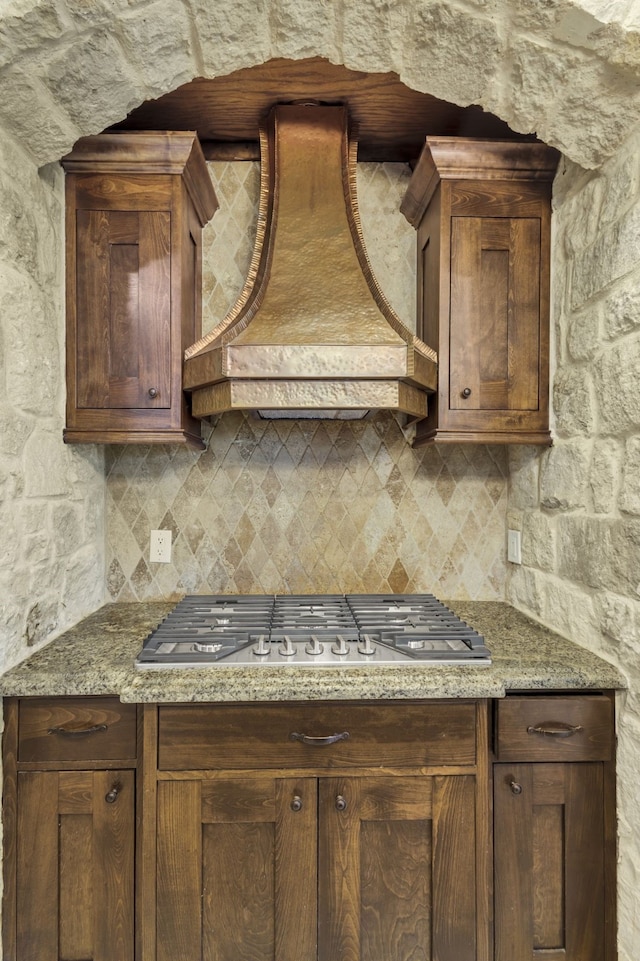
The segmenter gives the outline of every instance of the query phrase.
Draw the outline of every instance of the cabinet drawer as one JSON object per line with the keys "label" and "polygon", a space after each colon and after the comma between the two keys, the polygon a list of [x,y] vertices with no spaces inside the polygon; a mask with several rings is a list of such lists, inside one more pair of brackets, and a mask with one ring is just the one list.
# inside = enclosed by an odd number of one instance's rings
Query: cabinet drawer
{"label": "cabinet drawer", "polygon": [[18,727],[18,761],[93,761],[119,759],[134,759],[136,755],[136,709],[134,704],[123,704],[116,698],[92,697],[61,698],[29,698],[20,701]]}
{"label": "cabinet drawer", "polygon": [[497,702],[495,754],[500,761],[583,761],[610,760],[613,755],[614,734],[613,705],[608,697],[586,695],[567,697],[514,696]]}
{"label": "cabinet drawer", "polygon": [[[474,703],[454,702],[420,705],[344,705],[333,701],[329,704],[297,705],[180,705],[159,707],[159,769],[166,770],[209,769],[377,767],[382,766],[473,765],[476,757],[475,729],[476,709]],[[332,738],[347,733],[348,737]]]}

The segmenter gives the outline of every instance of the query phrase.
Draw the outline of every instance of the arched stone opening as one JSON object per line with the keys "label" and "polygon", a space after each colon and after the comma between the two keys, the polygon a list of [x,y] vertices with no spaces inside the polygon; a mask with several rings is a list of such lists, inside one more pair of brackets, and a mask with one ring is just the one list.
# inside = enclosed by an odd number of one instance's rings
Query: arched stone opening
{"label": "arched stone opening", "polygon": [[555,0],[545,4],[507,0],[462,4],[456,1],[394,3],[375,0],[357,4],[283,0],[258,4],[223,2],[211,5],[199,0],[87,4],[79,0],[17,0],[0,17],[3,83],[0,122],[25,148],[39,165],[57,160],[79,136],[94,133],[123,118],[130,109],[193,78],[218,76],[277,57],[298,59],[315,55],[363,72],[396,72],[407,86],[459,104],[477,103],[521,132],[533,132],[584,167],[595,167],[614,151],[640,117],[640,102],[634,91],[640,59],[633,2]]}

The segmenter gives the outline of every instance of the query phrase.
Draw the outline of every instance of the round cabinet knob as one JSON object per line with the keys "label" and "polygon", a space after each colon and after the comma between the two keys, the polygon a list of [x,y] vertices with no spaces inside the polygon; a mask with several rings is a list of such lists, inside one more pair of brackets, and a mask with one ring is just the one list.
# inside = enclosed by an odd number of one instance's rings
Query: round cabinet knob
{"label": "round cabinet knob", "polygon": [[515,795],[520,795],[522,792],[522,786],[514,780],[510,780],[509,785],[511,792]]}
{"label": "round cabinet knob", "polygon": [[158,389],[154,387],[152,387],[148,389],[148,394],[151,399],[155,399],[158,395],[159,393]]}
{"label": "round cabinet knob", "polygon": [[110,804],[115,803],[122,788],[122,785],[119,783],[114,783],[111,789],[105,796],[105,801]]}
{"label": "round cabinet knob", "polygon": [[295,794],[291,801],[290,807],[293,812],[299,812],[303,806],[303,802],[301,797]]}
{"label": "round cabinet knob", "polygon": [[347,807],[347,801],[345,797],[341,795],[337,795],[335,801],[335,806],[336,810],[341,811],[345,811]]}
{"label": "round cabinet knob", "polygon": [[461,392],[461,396],[466,399],[470,397],[472,392],[470,387],[465,387]]}

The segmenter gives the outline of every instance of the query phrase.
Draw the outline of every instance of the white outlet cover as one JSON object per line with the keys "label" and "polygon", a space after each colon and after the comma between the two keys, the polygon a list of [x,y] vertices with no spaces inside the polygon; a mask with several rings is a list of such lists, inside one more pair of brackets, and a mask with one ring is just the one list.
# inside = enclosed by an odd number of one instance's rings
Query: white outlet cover
{"label": "white outlet cover", "polygon": [[512,563],[518,564],[522,564],[521,551],[521,531],[508,529],[507,560]]}
{"label": "white outlet cover", "polygon": [[169,530],[152,530],[150,533],[150,562],[157,563],[170,563],[172,550],[172,532]]}

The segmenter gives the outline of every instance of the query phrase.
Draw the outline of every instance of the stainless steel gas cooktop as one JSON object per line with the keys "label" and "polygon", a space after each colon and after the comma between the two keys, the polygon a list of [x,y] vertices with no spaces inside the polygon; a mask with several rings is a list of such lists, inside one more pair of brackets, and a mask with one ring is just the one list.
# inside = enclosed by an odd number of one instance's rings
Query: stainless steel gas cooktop
{"label": "stainless steel gas cooktop", "polygon": [[183,598],[145,642],[136,660],[136,668],[262,666],[328,667],[333,666],[418,664],[427,662],[443,665],[490,665],[491,657],[482,637],[432,595],[391,595],[194,595]]}

